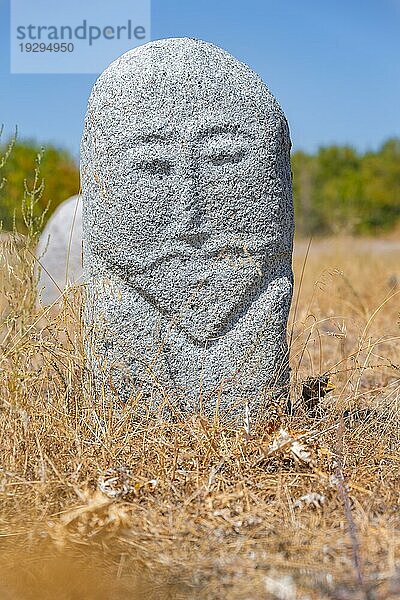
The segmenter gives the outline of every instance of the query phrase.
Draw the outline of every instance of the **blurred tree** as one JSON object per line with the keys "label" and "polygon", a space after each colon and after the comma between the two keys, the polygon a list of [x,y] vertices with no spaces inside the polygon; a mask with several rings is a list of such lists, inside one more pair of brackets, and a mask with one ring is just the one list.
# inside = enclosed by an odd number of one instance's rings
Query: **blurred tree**
{"label": "blurred tree", "polygon": [[295,212],[296,230],[304,235],[311,235],[317,230],[321,230],[322,225],[318,211],[314,210],[315,193],[316,163],[314,157],[298,150],[292,157],[293,185],[293,189],[295,201]]}
{"label": "blurred tree", "polygon": [[400,220],[400,139],[395,138],[387,140],[376,152],[361,154],[349,146],[332,146],[320,148],[314,156],[301,151],[295,152],[292,157],[293,181],[297,231],[301,235],[319,235],[343,233],[350,234],[374,234],[395,226]]}
{"label": "blurred tree", "polygon": [[[4,163],[1,174],[5,181],[0,191],[0,220],[5,230],[12,230],[15,216],[15,225],[18,232],[26,233],[27,226],[24,220],[22,210],[25,188],[25,181],[29,190],[34,184],[37,158],[41,153],[41,147],[33,142],[26,141],[20,142],[16,141]],[[40,177],[43,181],[43,191],[40,198],[35,206],[35,216],[39,217],[49,205],[49,209],[45,216],[46,220],[59,203],[79,192],[79,172],[76,164],[69,152],[48,145],[43,152],[40,162]],[[0,155],[6,154],[9,143],[0,146]]]}
{"label": "blurred tree", "polygon": [[400,139],[393,138],[386,141],[376,154],[369,152],[364,157],[361,174],[364,193],[365,214],[359,231],[377,231],[390,228],[400,220]]}

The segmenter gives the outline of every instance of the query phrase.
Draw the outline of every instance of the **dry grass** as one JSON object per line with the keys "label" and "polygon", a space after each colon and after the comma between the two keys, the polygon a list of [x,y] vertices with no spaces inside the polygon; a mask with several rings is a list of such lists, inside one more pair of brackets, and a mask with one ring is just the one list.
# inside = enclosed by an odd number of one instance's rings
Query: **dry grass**
{"label": "dry grass", "polygon": [[[293,395],[296,411],[289,417],[272,406],[269,424],[247,435],[199,417],[173,424],[150,421],[132,426],[132,407],[126,406],[118,415],[95,403],[82,375],[79,292],[67,297],[60,312],[37,310],[32,299],[32,276],[29,251],[3,245],[0,411],[1,461],[0,479],[1,511],[0,597],[6,599],[240,598],[315,599],[400,598],[399,439],[399,249],[367,250],[360,241],[344,240],[312,245],[301,285],[292,337]],[[325,398],[318,418],[311,418],[299,400],[302,379],[330,371],[336,390]],[[306,246],[299,244],[295,262],[298,290]]]}

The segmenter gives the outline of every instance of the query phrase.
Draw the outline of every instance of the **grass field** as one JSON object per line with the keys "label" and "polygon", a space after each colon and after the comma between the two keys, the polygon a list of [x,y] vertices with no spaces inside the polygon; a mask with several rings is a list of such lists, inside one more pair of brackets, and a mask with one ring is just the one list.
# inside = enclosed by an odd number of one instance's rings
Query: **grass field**
{"label": "grass field", "polygon": [[[130,405],[117,414],[95,402],[83,374],[79,292],[68,296],[60,312],[35,308],[30,253],[2,240],[1,271],[0,492],[0,597],[5,600],[24,599],[106,600],[182,598],[316,600],[396,599],[400,597],[400,518],[399,351],[400,247],[394,242],[341,239],[312,243],[307,257],[307,243],[297,243],[295,257],[296,286],[290,326],[294,414],[290,417],[273,405],[269,422],[247,434],[199,417],[173,424],[146,422],[132,428]],[[336,388],[322,399],[317,413],[311,413],[302,396],[302,381],[327,373]]]}

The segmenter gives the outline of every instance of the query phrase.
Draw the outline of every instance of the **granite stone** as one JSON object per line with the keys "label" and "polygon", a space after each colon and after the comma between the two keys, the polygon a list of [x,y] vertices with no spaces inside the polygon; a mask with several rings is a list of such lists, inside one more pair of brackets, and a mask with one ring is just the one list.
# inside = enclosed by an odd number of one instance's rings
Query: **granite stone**
{"label": "granite stone", "polygon": [[60,298],[64,290],[71,285],[82,282],[83,269],[82,264],[82,204],[80,196],[73,196],[60,204],[49,219],[40,237],[36,253],[37,257],[40,262],[40,275],[38,285],[39,296],[43,304],[48,305]]}
{"label": "granite stone", "polygon": [[258,75],[221,48],[198,39],[174,38],[151,42],[123,54],[104,71],[95,84],[89,100],[81,146],[81,177],[83,193],[84,269],[87,284],[85,318],[88,363],[99,387],[103,384],[123,401],[139,401],[146,410],[158,410],[160,403],[168,402],[170,411],[201,412],[211,417],[217,409],[222,419],[242,419],[247,409],[253,419],[265,416],[266,397],[287,394],[289,374],[286,328],[292,293],[292,250],[294,225],[288,124],[278,103]]}

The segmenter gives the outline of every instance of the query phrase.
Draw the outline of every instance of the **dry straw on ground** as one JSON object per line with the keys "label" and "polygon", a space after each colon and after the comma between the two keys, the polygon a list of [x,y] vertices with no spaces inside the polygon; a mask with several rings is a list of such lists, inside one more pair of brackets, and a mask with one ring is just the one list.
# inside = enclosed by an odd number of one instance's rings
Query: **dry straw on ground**
{"label": "dry straw on ground", "polygon": [[[134,401],[116,412],[95,402],[88,383],[82,377],[83,361],[79,290],[65,297],[59,310],[37,308],[33,291],[35,281],[30,250],[9,240],[2,243],[1,286],[0,478],[1,510],[0,597],[5,599],[222,598],[332,599],[400,598],[399,437],[399,249],[392,246],[367,250],[364,243],[349,240],[312,245],[302,274],[306,246],[298,245],[295,263],[298,300],[293,303],[291,344],[294,414],[286,416],[278,406],[271,406],[269,422],[246,433],[198,417],[167,424],[150,420],[133,425]],[[301,381],[329,372],[336,389],[324,398],[315,416],[310,416],[301,400]]]}

